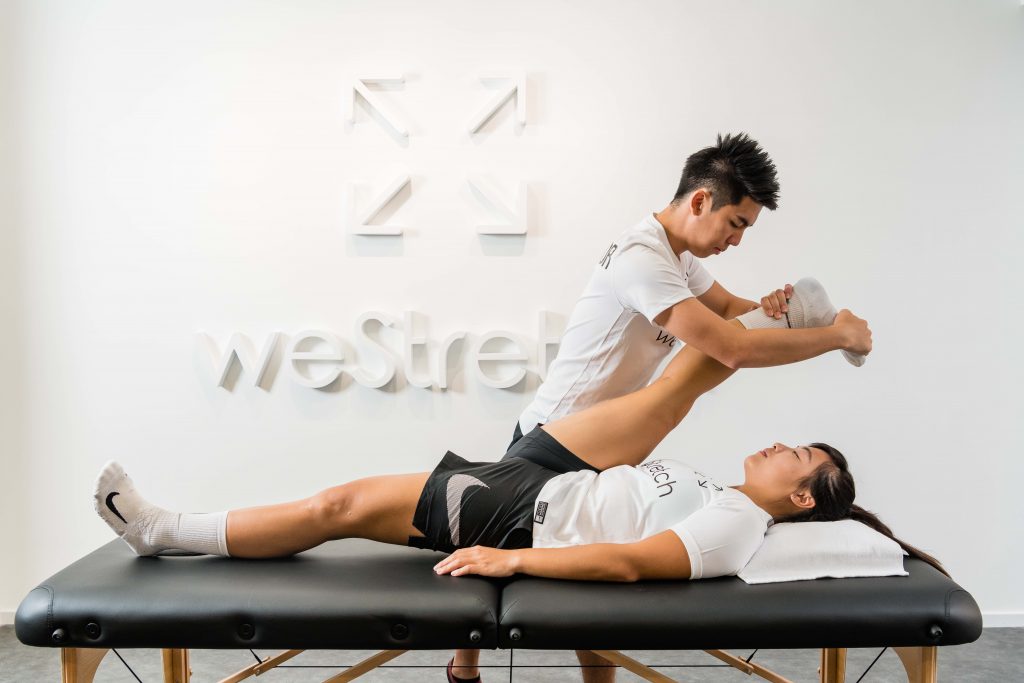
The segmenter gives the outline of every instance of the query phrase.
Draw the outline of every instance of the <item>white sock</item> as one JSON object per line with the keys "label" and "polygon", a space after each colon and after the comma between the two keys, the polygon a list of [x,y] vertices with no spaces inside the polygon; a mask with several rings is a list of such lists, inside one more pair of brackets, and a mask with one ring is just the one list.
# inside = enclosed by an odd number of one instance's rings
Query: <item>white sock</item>
{"label": "white sock", "polygon": [[192,553],[227,556],[226,527],[227,512],[204,514],[186,514],[169,512],[148,502],[136,490],[132,481],[117,462],[108,462],[97,479],[94,494],[95,509],[104,521],[140,556],[154,555],[166,551],[181,551]]}
{"label": "white sock", "polygon": [[[769,316],[760,307],[736,318],[746,329],[785,328],[801,329],[827,326],[832,324],[837,314],[837,310],[832,304],[823,286],[815,278],[803,278],[793,285],[793,295],[787,300],[788,312],[780,319]],[[842,350],[843,357],[853,365],[858,367],[864,364],[867,357]]]}

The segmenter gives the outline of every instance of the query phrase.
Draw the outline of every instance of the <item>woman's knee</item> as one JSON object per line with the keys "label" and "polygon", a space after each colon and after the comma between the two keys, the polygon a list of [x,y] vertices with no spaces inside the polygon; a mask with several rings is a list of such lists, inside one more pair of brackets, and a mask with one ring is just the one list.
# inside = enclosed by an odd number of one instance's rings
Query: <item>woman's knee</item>
{"label": "woman's knee", "polygon": [[361,506],[359,502],[358,482],[352,482],[323,490],[309,499],[307,508],[313,524],[335,537],[350,535],[347,531],[358,527],[361,519]]}

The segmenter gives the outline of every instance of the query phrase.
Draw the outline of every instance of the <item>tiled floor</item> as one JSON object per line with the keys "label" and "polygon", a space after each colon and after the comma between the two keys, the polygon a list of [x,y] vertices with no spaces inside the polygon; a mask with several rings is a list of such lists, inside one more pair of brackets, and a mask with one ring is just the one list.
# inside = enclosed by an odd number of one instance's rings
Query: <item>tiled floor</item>
{"label": "tiled floor", "polygon": [[[1010,629],[986,629],[980,641],[966,645],[939,649],[939,672],[942,683],[1024,683],[1024,628]],[[486,683],[511,681],[546,683],[581,680],[572,653],[559,651],[513,650],[484,651],[481,662],[485,667],[482,677]],[[12,626],[0,628],[0,683],[43,683],[60,681],[58,650],[25,647],[16,640]],[[763,680],[724,666],[703,652],[639,651],[625,653],[658,669],[678,681],[742,682]],[[304,653],[288,662],[288,668],[279,668],[250,681],[264,683],[320,682],[372,653],[353,651],[318,651]],[[360,682],[430,683],[446,681],[443,669],[451,653],[439,651],[409,652],[389,662],[389,668],[376,670],[360,678]],[[753,660],[798,683],[817,681],[818,650],[762,650]],[[214,682],[256,661],[249,651],[222,651],[196,650],[190,653],[194,683]],[[159,651],[126,650],[118,652],[144,683],[160,683],[163,679]],[[895,653],[886,651],[863,679],[863,683],[907,681]],[[136,683],[136,678],[112,652],[102,663],[95,681],[103,683]],[[849,650],[847,682],[855,683],[881,650]],[[621,669],[616,680],[623,683],[643,680]],[[257,653],[263,658],[275,653],[268,651]],[[510,660],[517,668],[510,675]],[[747,657],[750,652],[735,653]]]}

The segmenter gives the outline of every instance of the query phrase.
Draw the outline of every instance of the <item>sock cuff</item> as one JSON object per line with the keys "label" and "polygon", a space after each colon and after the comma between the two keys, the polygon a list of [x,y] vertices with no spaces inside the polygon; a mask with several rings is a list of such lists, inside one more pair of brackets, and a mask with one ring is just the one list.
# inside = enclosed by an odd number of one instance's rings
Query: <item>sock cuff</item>
{"label": "sock cuff", "polygon": [[786,329],[797,325],[791,325],[788,315],[786,314],[780,319],[776,319],[764,313],[763,309],[759,307],[735,318],[747,329]]}
{"label": "sock cuff", "polygon": [[228,512],[226,511],[219,513],[214,513],[218,515],[217,524],[217,540],[218,546],[221,556],[230,557],[227,544],[226,531]]}

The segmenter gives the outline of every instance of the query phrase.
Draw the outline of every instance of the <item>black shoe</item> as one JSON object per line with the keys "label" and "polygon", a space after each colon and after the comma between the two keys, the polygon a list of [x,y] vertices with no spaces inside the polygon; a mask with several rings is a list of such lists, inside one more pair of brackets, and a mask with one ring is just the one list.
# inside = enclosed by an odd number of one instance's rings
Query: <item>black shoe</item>
{"label": "black shoe", "polygon": [[481,679],[479,675],[472,678],[462,678],[455,676],[452,672],[454,662],[454,658],[451,659],[447,666],[447,675],[448,683],[481,683]]}

